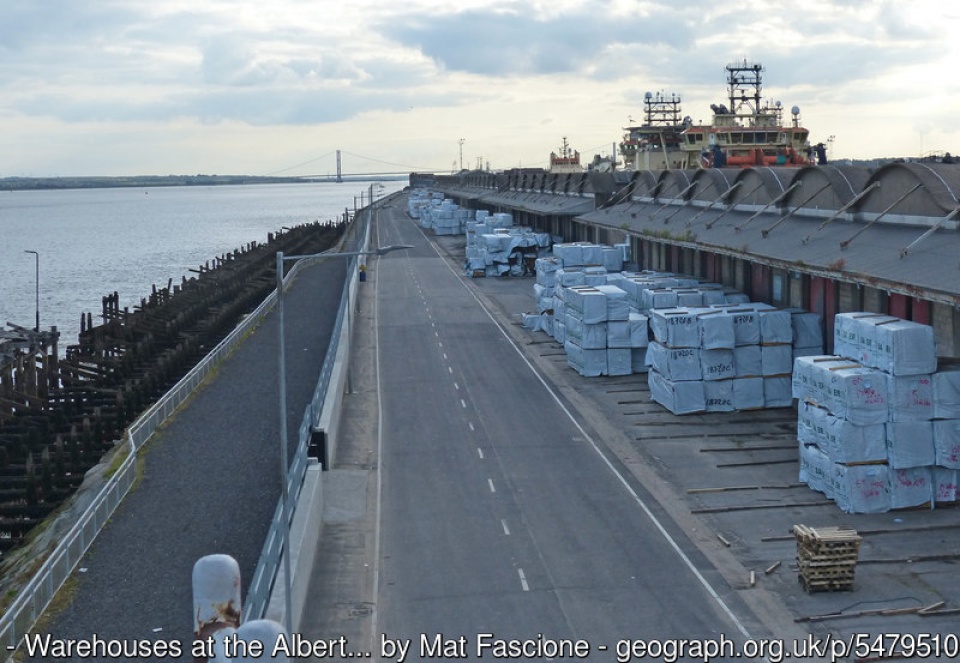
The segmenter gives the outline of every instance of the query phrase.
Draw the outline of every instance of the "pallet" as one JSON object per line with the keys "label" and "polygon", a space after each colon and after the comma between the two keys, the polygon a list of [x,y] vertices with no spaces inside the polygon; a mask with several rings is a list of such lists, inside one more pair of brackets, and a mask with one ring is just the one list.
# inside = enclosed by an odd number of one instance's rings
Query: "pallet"
{"label": "pallet", "polygon": [[850,567],[845,569],[836,568],[824,569],[806,569],[802,567],[799,570],[801,575],[809,580],[832,579],[844,578],[852,581],[854,574],[854,568]]}
{"label": "pallet", "polygon": [[795,525],[793,530],[797,543],[798,580],[807,592],[824,591],[852,591],[856,565],[858,560],[861,538],[854,529],[834,527],[813,528],[802,525]]}
{"label": "pallet", "polygon": [[814,528],[803,525],[796,525],[791,529],[799,542],[811,543],[821,546],[859,545],[862,538],[854,529],[833,526],[827,527]]}
{"label": "pallet", "polygon": [[807,580],[800,574],[798,581],[807,593],[834,591],[853,591],[853,581],[835,580]]}
{"label": "pallet", "polygon": [[810,557],[798,554],[797,559],[798,565],[809,568],[814,567],[825,567],[829,568],[849,566],[851,567],[855,566],[858,560],[858,556],[845,556],[841,558],[833,557],[822,557],[818,556]]}

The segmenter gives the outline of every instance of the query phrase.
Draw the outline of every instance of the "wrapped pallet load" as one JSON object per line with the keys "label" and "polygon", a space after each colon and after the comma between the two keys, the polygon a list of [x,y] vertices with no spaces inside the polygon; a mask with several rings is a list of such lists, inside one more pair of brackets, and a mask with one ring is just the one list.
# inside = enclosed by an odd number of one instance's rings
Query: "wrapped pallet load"
{"label": "wrapped pallet load", "polygon": [[537,261],[537,282],[534,288],[539,314],[553,316],[552,325],[543,324],[568,351],[568,363],[586,377],[648,372],[652,399],[676,414],[707,411],[716,412],[793,406],[792,372],[794,352],[823,353],[819,315],[751,301],[740,292],[683,275],[651,271],[636,272],[610,271],[622,265],[621,251],[584,242],[555,243],[552,258]]}
{"label": "wrapped pallet load", "polygon": [[[960,466],[960,420],[948,402],[960,402],[951,392],[960,395],[960,374],[947,367],[937,372],[936,346],[932,327],[882,314],[852,311],[834,316],[834,356],[801,356],[794,359],[793,392],[800,401],[798,416],[798,437],[801,447],[801,478],[812,479],[808,485],[829,495],[846,511],[859,512],[931,506],[939,502],[954,502],[957,498],[957,471]],[[816,448],[832,466],[825,468],[844,483],[832,486],[830,492],[823,490],[819,475],[814,479],[811,468],[820,458],[809,449]],[[863,502],[861,486],[849,482],[866,481],[873,489],[870,502]]]}

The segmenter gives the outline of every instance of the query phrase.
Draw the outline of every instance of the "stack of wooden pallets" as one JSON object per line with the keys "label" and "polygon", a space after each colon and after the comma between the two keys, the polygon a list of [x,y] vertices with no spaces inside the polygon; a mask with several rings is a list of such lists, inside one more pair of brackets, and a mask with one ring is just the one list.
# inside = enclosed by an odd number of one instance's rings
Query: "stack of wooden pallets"
{"label": "stack of wooden pallets", "polygon": [[853,589],[854,574],[859,555],[861,538],[855,530],[836,527],[826,527],[814,528],[796,524],[793,529],[797,542],[797,560],[799,572],[798,579],[807,592],[824,591],[848,591]]}

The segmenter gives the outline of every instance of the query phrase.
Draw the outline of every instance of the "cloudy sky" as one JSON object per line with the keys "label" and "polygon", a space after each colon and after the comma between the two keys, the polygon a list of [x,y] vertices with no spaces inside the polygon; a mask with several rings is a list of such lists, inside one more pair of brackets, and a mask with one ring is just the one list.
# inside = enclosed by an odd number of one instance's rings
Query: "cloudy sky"
{"label": "cloudy sky", "polygon": [[344,172],[422,169],[447,172],[462,164],[494,167],[542,166],[564,137],[587,158],[610,151],[629,121],[641,119],[644,91],[676,93],[683,98],[683,114],[708,123],[711,103],[726,101],[725,64],[743,59],[764,64],[764,98],[798,106],[814,141],[832,140],[833,157],[913,156],[931,151],[960,152],[960,5],[940,0],[757,0],[721,4],[712,0],[402,0],[150,0],[5,0],[0,7],[0,176],[179,174],[323,174],[335,171],[335,152],[342,149]]}

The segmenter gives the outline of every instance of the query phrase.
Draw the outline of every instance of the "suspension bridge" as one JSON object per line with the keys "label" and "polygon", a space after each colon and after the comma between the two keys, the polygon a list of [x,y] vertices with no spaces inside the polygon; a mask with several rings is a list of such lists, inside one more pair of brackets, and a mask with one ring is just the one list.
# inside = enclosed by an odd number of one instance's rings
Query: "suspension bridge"
{"label": "suspension bridge", "polygon": [[[394,163],[375,158],[356,154],[343,150],[337,149],[305,162],[300,163],[266,174],[268,176],[279,176],[283,175],[318,181],[326,181],[341,182],[351,179],[360,179],[376,177],[395,177],[406,176],[413,172],[439,173],[449,171],[451,167],[441,168],[433,168]],[[314,172],[305,174],[291,172],[305,169],[309,166],[315,171],[318,163],[335,156],[335,168],[323,173]],[[344,155],[352,158],[348,168],[344,169]],[[370,164],[371,170],[361,170],[364,164]],[[358,160],[362,163],[355,164],[352,160]]]}

